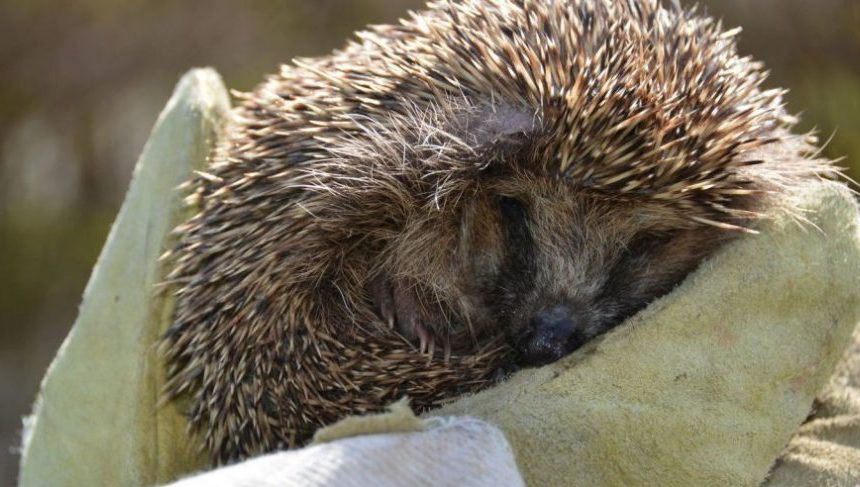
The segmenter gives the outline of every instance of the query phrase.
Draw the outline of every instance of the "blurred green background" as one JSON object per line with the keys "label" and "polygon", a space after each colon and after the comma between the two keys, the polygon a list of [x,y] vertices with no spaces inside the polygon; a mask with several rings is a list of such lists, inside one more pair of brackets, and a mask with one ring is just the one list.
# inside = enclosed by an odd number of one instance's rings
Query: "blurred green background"
{"label": "blurred green background", "polygon": [[[342,43],[351,32],[369,23],[390,22],[423,3],[417,0],[194,0],[180,2],[129,0],[7,0],[0,4],[0,335],[0,486],[14,483],[22,416],[28,412],[40,379],[72,322],[87,278],[127,186],[134,163],[161,108],[182,72],[193,66],[210,65],[218,68],[231,88],[248,89],[279,64],[295,56],[321,55]],[[740,50],[766,62],[773,73],[769,85],[790,88],[789,109],[803,116],[802,130],[816,129],[823,140],[832,139],[825,152],[830,158],[846,157],[842,164],[855,179],[860,175],[860,0],[705,0],[705,9],[729,26],[744,26]]]}

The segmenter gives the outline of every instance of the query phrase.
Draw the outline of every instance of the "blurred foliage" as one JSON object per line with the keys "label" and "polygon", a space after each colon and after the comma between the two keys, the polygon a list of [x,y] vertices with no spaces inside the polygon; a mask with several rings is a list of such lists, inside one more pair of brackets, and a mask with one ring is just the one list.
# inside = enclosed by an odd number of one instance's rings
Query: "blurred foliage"
{"label": "blurred foliage", "polygon": [[[387,23],[422,4],[421,0],[194,0],[179,2],[161,0],[7,0],[0,4],[0,203],[0,268],[3,277],[0,307],[0,485],[12,484],[18,459],[7,451],[18,443],[20,416],[27,413],[42,374],[73,320],[85,282],[127,186],[133,164],[158,113],[179,76],[191,66],[215,65],[230,87],[245,90],[280,63],[297,56],[321,55],[342,44],[351,32],[368,23]],[[843,164],[854,178],[860,177],[860,2],[854,0],[708,0],[703,8],[729,26],[744,25],[740,50],[764,61],[774,73],[768,85],[790,87],[789,110],[802,115],[801,131],[816,128],[823,141],[833,138],[824,151],[831,158],[845,157]]]}

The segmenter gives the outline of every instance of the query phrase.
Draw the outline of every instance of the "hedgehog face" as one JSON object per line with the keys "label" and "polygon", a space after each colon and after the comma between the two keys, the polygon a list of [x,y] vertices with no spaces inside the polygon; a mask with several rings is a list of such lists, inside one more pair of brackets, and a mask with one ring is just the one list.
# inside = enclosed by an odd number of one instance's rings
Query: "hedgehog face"
{"label": "hedgehog face", "polygon": [[496,268],[475,269],[481,291],[481,300],[491,312],[491,326],[502,326],[509,336],[521,365],[539,365],[555,361],[638,311],[654,299],[668,292],[706,256],[727,238],[727,232],[703,226],[695,227],[672,221],[672,215],[646,205],[624,205],[600,200],[573,190],[567,185],[551,179],[543,182],[528,178],[516,185],[529,191],[504,191],[497,200],[499,264]]}

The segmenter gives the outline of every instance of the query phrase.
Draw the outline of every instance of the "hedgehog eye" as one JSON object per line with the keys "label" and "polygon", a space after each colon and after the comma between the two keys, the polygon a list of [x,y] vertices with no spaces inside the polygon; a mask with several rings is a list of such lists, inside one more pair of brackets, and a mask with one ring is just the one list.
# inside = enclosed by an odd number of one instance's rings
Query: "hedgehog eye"
{"label": "hedgehog eye", "polygon": [[671,241],[671,235],[660,233],[649,233],[645,232],[638,235],[632,240],[624,250],[622,254],[622,260],[628,260],[640,258],[647,256]]}
{"label": "hedgehog eye", "polygon": [[519,200],[513,197],[501,196],[498,201],[503,226],[506,238],[509,244],[514,245],[514,248],[521,248],[527,245],[531,240],[528,225],[528,212],[524,204]]}
{"label": "hedgehog eye", "polygon": [[515,198],[506,196],[499,196],[499,208],[503,219],[506,224],[516,224],[521,222],[524,223],[527,217],[525,207],[522,202]]}

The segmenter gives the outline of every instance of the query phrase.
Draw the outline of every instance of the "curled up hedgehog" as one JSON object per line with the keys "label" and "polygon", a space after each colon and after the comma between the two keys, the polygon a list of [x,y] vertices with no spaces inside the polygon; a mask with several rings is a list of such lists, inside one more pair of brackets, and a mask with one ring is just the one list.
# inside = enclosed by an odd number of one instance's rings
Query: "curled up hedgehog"
{"label": "curled up hedgehog", "polygon": [[427,410],[453,397],[489,386],[513,368],[551,363],[616,325],[668,291],[723,244],[754,229],[788,187],[834,173],[831,165],[815,158],[811,138],[791,133],[780,90],[764,90],[762,65],[737,55],[733,34],[708,17],[656,0],[470,0],[436,2],[397,25],[373,27],[329,57],[297,60],[240,98],[230,126],[207,168],[188,183],[197,214],[177,229],[178,244],[167,256],[177,303],[173,323],[163,340],[169,374],[168,397],[187,399],[190,423],[217,464],[304,444],[317,428],[348,415],[376,411],[406,395],[417,410]]}

